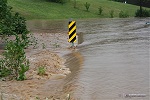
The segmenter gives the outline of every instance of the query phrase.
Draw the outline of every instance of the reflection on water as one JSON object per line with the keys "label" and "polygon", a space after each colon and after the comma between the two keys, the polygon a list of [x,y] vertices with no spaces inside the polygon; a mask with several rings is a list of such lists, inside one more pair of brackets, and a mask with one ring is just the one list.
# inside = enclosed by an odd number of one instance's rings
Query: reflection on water
{"label": "reflection on water", "polygon": [[[75,98],[75,100],[149,100],[149,63],[149,54],[150,52],[149,47],[149,43],[150,25],[146,25],[146,22],[150,21],[150,18],[140,19],[130,18],[132,19],[97,19],[77,20],[77,33],[83,32],[84,42],[78,46],[78,50],[74,51],[69,54],[64,56],[67,60],[66,64],[70,69],[73,72],[64,79],[64,84],[65,82],[64,88],[69,87],[69,90]],[[67,27],[68,21],[29,21],[28,24],[30,30],[37,32],[41,31],[44,32],[52,32],[59,31],[57,32],[66,31],[67,33]],[[143,94],[147,96],[141,97],[127,97],[128,94]],[[37,26],[40,24],[42,26]]]}
{"label": "reflection on water", "polygon": [[32,32],[41,32],[45,33],[43,32],[49,33],[62,32],[67,30],[66,24],[67,26],[67,21],[65,20],[59,20],[55,21],[47,20],[29,20],[31,21],[27,21],[27,25],[29,30]]}

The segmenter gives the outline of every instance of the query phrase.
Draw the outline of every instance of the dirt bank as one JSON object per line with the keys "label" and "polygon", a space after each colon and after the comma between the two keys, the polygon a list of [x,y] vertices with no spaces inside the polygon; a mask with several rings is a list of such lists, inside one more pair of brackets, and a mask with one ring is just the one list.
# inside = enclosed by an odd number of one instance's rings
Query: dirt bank
{"label": "dirt bank", "polygon": [[[67,39],[68,35],[64,33],[54,33],[56,34],[50,33],[33,33],[30,39],[34,42],[33,43],[26,51],[26,55],[30,62],[30,68],[28,72],[26,72],[27,80],[23,81],[14,81],[16,80],[10,81],[0,81],[0,100],[65,100],[67,95],[67,90],[64,89],[62,85],[62,79],[63,79],[70,73],[71,73],[69,69],[64,66],[65,60],[61,56],[64,52],[68,52],[67,46],[68,48],[70,44],[67,41]],[[44,75],[38,75],[38,71],[39,67],[44,67],[45,71]]]}

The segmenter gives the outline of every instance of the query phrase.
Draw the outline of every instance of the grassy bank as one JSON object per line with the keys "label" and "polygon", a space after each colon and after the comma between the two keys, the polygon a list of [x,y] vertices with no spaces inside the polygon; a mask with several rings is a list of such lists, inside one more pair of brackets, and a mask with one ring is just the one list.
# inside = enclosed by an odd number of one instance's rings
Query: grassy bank
{"label": "grassy bank", "polygon": [[[140,6],[135,6],[133,5],[116,2],[115,2],[108,0],[76,0],[76,8],[74,8],[74,0],[68,0],[68,2],[62,5],[62,4],[53,3],[49,2],[46,0],[8,0],[8,4],[13,7],[13,10],[18,12],[22,14],[22,15],[28,19],[61,19],[78,18],[109,18],[110,16],[110,11],[113,10],[114,10],[114,17],[119,17],[119,13],[121,10],[128,13],[130,17],[133,17],[135,13],[135,12],[139,7]],[[87,2],[91,4],[90,5],[89,12],[87,12],[85,6],[83,5]],[[99,15],[99,13],[98,8],[101,6],[103,10],[102,15]],[[150,8],[146,8],[149,9],[150,9]]]}

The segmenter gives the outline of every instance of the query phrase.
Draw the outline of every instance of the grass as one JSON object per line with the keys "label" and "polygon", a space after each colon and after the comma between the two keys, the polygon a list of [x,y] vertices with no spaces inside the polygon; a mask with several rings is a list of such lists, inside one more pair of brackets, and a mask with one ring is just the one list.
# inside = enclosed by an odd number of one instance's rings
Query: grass
{"label": "grass", "polygon": [[[51,3],[53,2],[48,2],[48,0],[8,0],[8,4],[13,7],[13,11],[16,11],[22,14],[25,18],[30,19],[61,19],[78,18],[106,18],[110,17],[110,11],[113,10],[114,12],[114,17],[119,17],[119,13],[121,10],[127,12],[128,12],[129,16],[132,17],[135,15],[135,11],[139,8],[139,6],[135,6],[133,5],[116,2],[115,2],[108,0],[76,0],[76,7],[78,8],[74,8],[74,0],[68,0],[68,2],[62,5],[63,4]],[[90,5],[89,12],[87,12],[85,6],[83,5],[87,2],[91,4]],[[99,15],[99,13],[98,8],[101,6],[103,10],[103,11],[101,15]],[[145,8],[148,9],[150,10],[150,8]]]}

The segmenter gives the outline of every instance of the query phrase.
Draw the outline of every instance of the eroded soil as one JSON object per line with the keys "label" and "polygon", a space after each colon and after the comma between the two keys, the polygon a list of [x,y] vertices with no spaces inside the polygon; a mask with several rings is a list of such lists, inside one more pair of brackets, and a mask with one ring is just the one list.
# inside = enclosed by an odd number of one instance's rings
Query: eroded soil
{"label": "eroded soil", "polygon": [[[61,51],[68,51],[67,46],[68,48],[69,44],[67,40],[68,35],[63,33],[33,33],[31,39],[33,43],[26,51],[26,55],[30,62],[30,69],[26,73],[27,80],[23,81],[17,81],[13,80],[9,81],[0,81],[0,100],[61,100],[65,100],[67,95],[69,91],[63,87],[63,84],[62,79],[64,79],[70,72],[69,68],[68,68],[64,65],[65,61],[61,56],[64,53]],[[38,75],[38,68],[42,66],[45,70],[45,74],[43,75]]]}

